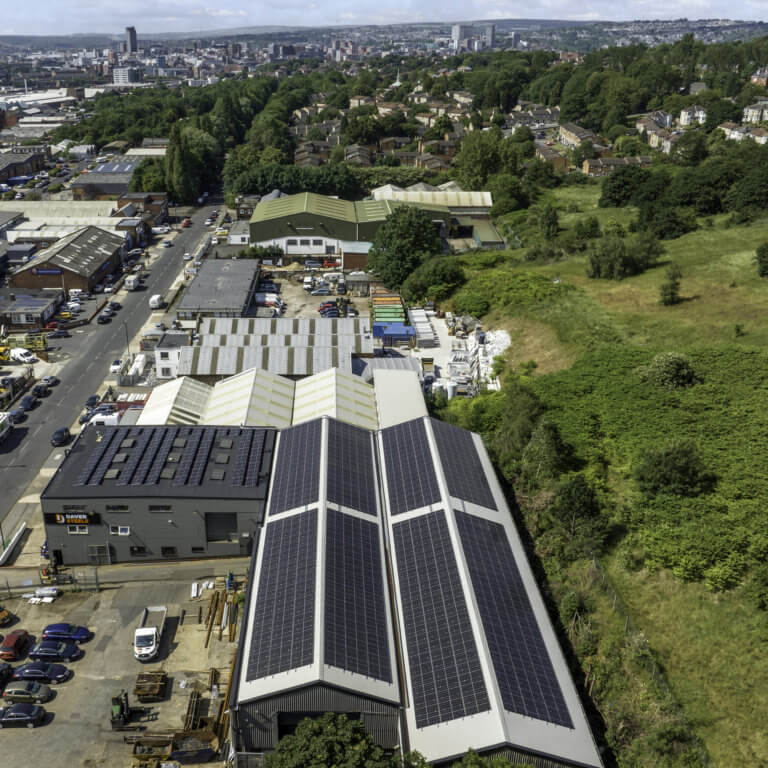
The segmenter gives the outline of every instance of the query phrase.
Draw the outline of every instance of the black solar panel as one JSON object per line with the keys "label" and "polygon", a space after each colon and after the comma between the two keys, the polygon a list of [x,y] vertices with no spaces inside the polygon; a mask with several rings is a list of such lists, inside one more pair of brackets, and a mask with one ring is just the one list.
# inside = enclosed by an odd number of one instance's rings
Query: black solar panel
{"label": "black solar panel", "polygon": [[198,429],[190,430],[185,448],[178,466],[173,482],[173,486],[182,486],[186,485],[202,435],[202,431]]}
{"label": "black solar panel", "polygon": [[316,502],[319,495],[319,471],[322,425],[321,420],[317,420],[284,430],[280,434],[277,462],[273,474],[273,484],[270,508],[270,515]]}
{"label": "black solar panel", "polygon": [[199,485],[203,476],[213,444],[216,434],[214,430],[209,429],[203,431],[200,441],[187,481],[188,484],[195,485]]}
{"label": "black solar panel", "polygon": [[115,456],[120,449],[121,441],[117,438],[117,434],[114,430],[109,438],[103,441],[106,445],[102,446],[102,456],[95,470],[89,480],[87,485],[99,485],[105,478],[105,474],[109,468],[112,461]]}
{"label": "black solar panel", "polygon": [[251,451],[251,446],[254,438],[257,432],[246,433],[239,443],[234,463],[234,467],[231,473],[231,485],[243,485],[248,467],[248,462]]}
{"label": "black solar panel", "polygon": [[143,454],[136,470],[131,480],[131,485],[143,485],[154,460],[158,450],[163,440],[164,429],[160,428],[152,428],[150,442]]}
{"label": "black solar panel", "polygon": [[490,703],[471,626],[463,590],[444,512],[439,511],[421,515],[393,526],[394,539],[414,708],[417,727],[424,727],[489,710]]}
{"label": "black solar panel", "polygon": [[120,476],[117,481],[117,485],[127,485],[129,484],[145,450],[151,438],[153,430],[151,428],[141,427],[138,435],[131,435],[135,438],[136,442],[131,451],[125,466],[122,468]]}
{"label": "black solar panel", "polygon": [[466,430],[433,418],[431,421],[449,492],[452,496],[495,510],[497,509],[487,478],[475,446],[472,433]]}
{"label": "black solar panel", "polygon": [[573,724],[536,619],[503,526],[476,516],[457,511],[456,518],[476,598],[505,709],[530,717],[571,728]]}
{"label": "black solar panel", "polygon": [[261,471],[262,458],[266,436],[266,432],[262,430],[253,433],[252,439],[250,455],[243,485],[246,487],[256,487],[259,482]]}
{"label": "black solar panel", "polygon": [[334,420],[328,420],[328,475],[327,495],[328,501],[373,515],[377,515],[371,437],[369,432],[354,426]]}
{"label": "black solar panel", "polygon": [[257,596],[253,609],[253,626],[247,664],[247,680],[253,680],[311,664],[314,657],[314,625],[317,529],[318,511],[314,509],[268,523],[263,534],[263,551]]}
{"label": "black solar panel", "polygon": [[392,675],[387,634],[387,618],[385,605],[384,584],[378,524],[330,509],[327,513],[326,549],[325,664],[376,679],[392,682]]}
{"label": "black solar panel", "polygon": [[146,478],[146,483],[152,484],[156,484],[160,478],[169,454],[173,446],[174,441],[178,432],[178,428],[168,428],[163,439],[156,456],[151,466]]}
{"label": "black solar panel", "polygon": [[382,435],[391,510],[393,515],[439,502],[440,494],[423,421],[418,419],[383,430]]}
{"label": "black solar panel", "polygon": [[85,485],[88,481],[93,473],[111,442],[117,434],[113,431],[107,433],[107,436],[103,438],[101,442],[97,443],[80,472],[74,485],[79,486]]}

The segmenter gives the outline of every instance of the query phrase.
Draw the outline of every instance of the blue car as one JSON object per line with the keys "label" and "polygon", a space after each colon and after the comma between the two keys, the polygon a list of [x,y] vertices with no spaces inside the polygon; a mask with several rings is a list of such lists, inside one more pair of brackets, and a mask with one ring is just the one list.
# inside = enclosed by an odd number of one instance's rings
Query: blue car
{"label": "blue car", "polygon": [[57,640],[42,640],[35,645],[28,654],[30,659],[38,661],[73,661],[79,658],[83,653],[79,647],[75,644]]}
{"label": "blue car", "polygon": [[76,643],[85,642],[91,638],[91,634],[89,630],[82,626],[74,625],[67,623],[51,624],[45,627],[42,633],[43,640],[63,640]]}
{"label": "blue car", "polygon": [[42,661],[36,661],[24,664],[12,670],[12,679],[16,680],[33,681],[37,681],[48,684],[56,684],[66,682],[71,676],[71,671],[63,665],[59,664],[53,664]]}

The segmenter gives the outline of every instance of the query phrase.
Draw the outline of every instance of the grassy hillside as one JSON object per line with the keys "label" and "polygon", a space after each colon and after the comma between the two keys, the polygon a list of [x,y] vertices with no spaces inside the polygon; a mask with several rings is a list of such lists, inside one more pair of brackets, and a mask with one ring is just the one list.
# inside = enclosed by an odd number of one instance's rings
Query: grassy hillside
{"label": "grassy hillside", "polygon": [[[700,229],[664,244],[666,252],[659,266],[622,282],[587,278],[585,253],[547,264],[525,261],[525,250],[468,255],[461,259],[469,278],[453,300],[484,298],[493,309],[485,317],[486,326],[507,327],[514,339],[509,355],[512,370],[535,371],[527,380],[573,452],[575,467],[600,491],[612,530],[601,564],[631,625],[617,652],[615,623],[602,595],[578,564],[562,570],[539,540],[536,545],[558,602],[580,583],[582,611],[561,616],[586,680],[585,686],[606,724],[606,737],[620,765],[701,765],[670,734],[692,727],[716,766],[768,764],[764,720],[768,705],[768,620],[755,597],[755,574],[768,557],[768,519],[763,508],[768,494],[768,417],[764,408],[768,375],[768,325],[763,320],[768,294],[768,281],[757,276],[755,248],[768,240],[768,219],[746,226],[729,226],[725,215],[699,220]],[[639,493],[632,471],[645,451],[672,438],[688,438],[695,444],[712,479],[711,487],[692,497],[661,494],[651,499]],[[634,209],[598,209],[598,184],[559,189],[550,195],[566,231],[586,216],[597,216],[602,228],[611,221],[628,228]],[[639,370],[661,352],[686,353],[699,379],[693,387],[671,391],[643,380]],[[641,637],[683,709],[683,721],[664,721],[671,705],[635,662],[645,654],[633,645]],[[682,268],[682,303],[667,308],[659,304],[659,289],[671,260]],[[535,528],[537,499],[518,494],[530,528]],[[581,626],[587,621],[596,641],[584,644]],[[526,227],[522,215],[511,216],[512,226]],[[626,662],[622,670],[610,662],[615,653]],[[676,745],[663,760],[668,738]]]}

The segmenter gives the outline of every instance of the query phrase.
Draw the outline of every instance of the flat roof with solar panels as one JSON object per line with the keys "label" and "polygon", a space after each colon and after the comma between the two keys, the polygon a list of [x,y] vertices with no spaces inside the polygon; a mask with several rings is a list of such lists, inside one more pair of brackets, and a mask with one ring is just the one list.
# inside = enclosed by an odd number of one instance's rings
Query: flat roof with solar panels
{"label": "flat roof with solar panels", "polygon": [[[372,433],[327,417],[279,432],[262,542],[255,559],[231,706],[236,751],[259,752],[275,748],[282,718],[333,710],[361,716],[369,732],[384,746],[409,745],[435,764],[457,760],[471,748],[484,753],[502,753],[547,768],[602,765],[584,712],[505,499],[479,435],[425,416]],[[405,714],[398,721],[393,706]]]}
{"label": "flat roof with solar panels", "polygon": [[275,430],[267,428],[184,426],[136,426],[126,427],[89,425],[81,433],[41,496],[45,499],[163,496],[178,497],[266,498],[269,474],[269,463]]}

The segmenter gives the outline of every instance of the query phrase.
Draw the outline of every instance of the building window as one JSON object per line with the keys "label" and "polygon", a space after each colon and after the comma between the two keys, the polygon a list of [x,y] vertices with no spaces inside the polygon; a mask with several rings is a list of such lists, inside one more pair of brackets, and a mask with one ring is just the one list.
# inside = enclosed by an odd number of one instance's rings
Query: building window
{"label": "building window", "polygon": [[321,246],[323,245],[323,241],[318,239],[316,239],[312,241],[312,245],[315,246]]}
{"label": "building window", "polygon": [[68,534],[73,535],[79,535],[88,534],[88,525],[68,525],[67,530]]}
{"label": "building window", "polygon": [[310,244],[310,240],[308,239],[301,239],[300,241],[300,245],[303,246],[309,246]]}
{"label": "building window", "polygon": [[85,505],[63,505],[62,507],[63,511],[67,512],[74,511],[80,511],[85,510]]}
{"label": "building window", "polygon": [[173,508],[169,505],[153,505],[149,504],[149,512],[170,512]]}
{"label": "building window", "polygon": [[132,557],[141,557],[146,556],[147,552],[146,547],[142,546],[130,546],[130,553]]}
{"label": "building window", "polygon": [[106,505],[106,510],[112,512],[125,512],[129,511],[129,507],[126,505],[110,505]]}
{"label": "building window", "polygon": [[161,351],[160,354],[160,359],[163,360],[168,360],[169,358],[169,353],[164,351]]}
{"label": "building window", "polygon": [[177,555],[177,551],[176,547],[172,546],[162,546],[161,549],[161,553],[163,557],[174,557]]}
{"label": "building window", "polygon": [[289,246],[296,246],[297,244],[297,240],[295,239],[287,239],[286,241],[286,245]]}
{"label": "building window", "polygon": [[194,546],[190,549],[192,553],[203,553],[205,552],[205,548],[200,546]]}
{"label": "building window", "polygon": [[127,536],[130,535],[130,527],[123,525],[109,525],[109,531],[111,535]]}
{"label": "building window", "polygon": [[165,377],[169,377],[172,375],[171,372],[171,368],[167,367],[163,367],[162,369],[161,367],[161,376]]}

